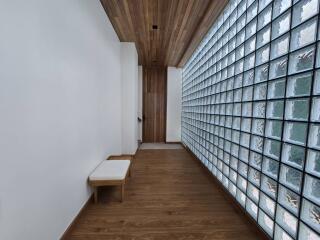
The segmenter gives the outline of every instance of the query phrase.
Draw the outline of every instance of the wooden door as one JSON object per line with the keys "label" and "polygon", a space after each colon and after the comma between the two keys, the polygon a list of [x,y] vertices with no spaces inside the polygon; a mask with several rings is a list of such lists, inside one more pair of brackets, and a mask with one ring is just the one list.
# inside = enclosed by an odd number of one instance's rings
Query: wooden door
{"label": "wooden door", "polygon": [[154,67],[143,67],[143,142],[165,142],[166,138],[166,110],[167,88],[167,72],[166,68]]}

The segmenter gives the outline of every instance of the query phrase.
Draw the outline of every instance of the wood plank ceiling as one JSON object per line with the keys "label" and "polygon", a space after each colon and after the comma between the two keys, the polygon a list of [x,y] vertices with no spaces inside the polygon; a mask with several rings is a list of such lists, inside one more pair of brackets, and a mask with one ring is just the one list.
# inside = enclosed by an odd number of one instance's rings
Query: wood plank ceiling
{"label": "wood plank ceiling", "polygon": [[[216,19],[228,1],[229,0],[100,0],[121,42],[135,42],[137,48],[139,59],[139,64],[146,66],[171,66],[182,67],[190,57],[197,46],[212,24]],[[153,29],[156,25],[157,29]]]}

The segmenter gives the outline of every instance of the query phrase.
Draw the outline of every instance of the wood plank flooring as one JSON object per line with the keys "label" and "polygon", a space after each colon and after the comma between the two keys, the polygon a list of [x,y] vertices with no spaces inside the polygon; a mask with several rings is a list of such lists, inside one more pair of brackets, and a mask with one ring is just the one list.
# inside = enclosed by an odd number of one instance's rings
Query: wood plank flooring
{"label": "wood plank flooring", "polygon": [[203,168],[194,160],[192,155],[184,149],[168,150],[139,150],[133,162],[132,175],[126,185],[124,203],[119,203],[119,188],[106,188],[99,192],[99,204],[90,203],[80,216],[68,239],[76,240],[93,239],[98,240],[102,239],[123,240],[206,240],[233,239],[242,240],[260,239],[256,232],[244,216],[232,206],[220,189],[205,172]]}

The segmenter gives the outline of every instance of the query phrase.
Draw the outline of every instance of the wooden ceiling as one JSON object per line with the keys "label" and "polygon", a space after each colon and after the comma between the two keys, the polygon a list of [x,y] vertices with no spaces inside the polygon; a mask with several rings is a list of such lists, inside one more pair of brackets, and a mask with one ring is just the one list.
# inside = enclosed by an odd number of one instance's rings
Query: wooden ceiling
{"label": "wooden ceiling", "polygon": [[[182,67],[190,57],[197,46],[212,24],[222,11],[228,0],[100,0],[121,42],[135,42],[139,58],[139,64],[146,66],[171,66]],[[153,29],[154,24],[158,29]]]}

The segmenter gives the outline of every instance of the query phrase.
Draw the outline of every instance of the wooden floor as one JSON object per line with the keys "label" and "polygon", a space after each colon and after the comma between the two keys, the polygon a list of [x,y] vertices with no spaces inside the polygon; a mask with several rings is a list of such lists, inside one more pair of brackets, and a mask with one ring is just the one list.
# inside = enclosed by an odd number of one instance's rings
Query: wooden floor
{"label": "wooden floor", "polygon": [[204,240],[233,239],[242,240],[260,239],[249,222],[227,199],[223,192],[196,161],[191,154],[184,149],[174,150],[139,150],[133,162],[132,176],[128,181],[125,192],[125,199],[123,203],[119,203],[119,188],[106,188],[99,192],[99,204],[90,203],[88,207],[84,210],[68,238],[76,240],[93,239],[107,239],[118,240],[122,239],[149,240]]}

